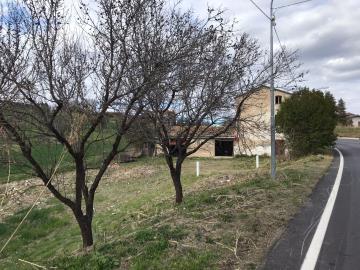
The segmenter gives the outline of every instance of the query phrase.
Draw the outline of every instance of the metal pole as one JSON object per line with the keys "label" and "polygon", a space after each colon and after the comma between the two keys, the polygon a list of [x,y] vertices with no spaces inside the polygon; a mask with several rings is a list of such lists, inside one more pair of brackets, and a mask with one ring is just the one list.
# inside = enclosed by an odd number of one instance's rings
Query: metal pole
{"label": "metal pole", "polygon": [[200,161],[196,161],[196,176],[199,177],[200,175]]}
{"label": "metal pole", "polygon": [[271,0],[270,11],[270,67],[271,71],[270,86],[271,87],[270,92],[271,117],[270,121],[271,131],[271,178],[274,179],[276,178],[276,151],[275,146],[276,148],[275,141],[275,113],[274,82],[274,69],[273,62],[274,64],[273,55],[273,29],[275,22],[275,18],[273,12],[273,0]]}
{"label": "metal pole", "polygon": [[260,168],[259,167],[259,155],[256,155],[256,169]]}

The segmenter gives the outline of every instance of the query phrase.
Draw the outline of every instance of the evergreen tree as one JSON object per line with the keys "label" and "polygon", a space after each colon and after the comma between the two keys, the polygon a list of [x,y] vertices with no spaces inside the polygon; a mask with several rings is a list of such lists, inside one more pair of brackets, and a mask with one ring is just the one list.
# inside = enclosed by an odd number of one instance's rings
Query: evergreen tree
{"label": "evergreen tree", "polygon": [[340,98],[337,105],[337,110],[338,124],[339,124],[344,126],[349,125],[349,120],[348,116],[346,112],[346,106],[344,100],[341,98]]}
{"label": "evergreen tree", "polygon": [[330,147],[334,145],[336,138],[334,131],[337,123],[336,108],[336,102],[334,98],[329,92],[324,94],[323,92],[316,90],[309,90],[308,88],[304,88],[295,93],[280,106],[280,109],[276,117],[277,130],[285,135],[287,141],[290,147],[291,153],[295,156],[301,156],[309,154],[317,153],[328,147]]}

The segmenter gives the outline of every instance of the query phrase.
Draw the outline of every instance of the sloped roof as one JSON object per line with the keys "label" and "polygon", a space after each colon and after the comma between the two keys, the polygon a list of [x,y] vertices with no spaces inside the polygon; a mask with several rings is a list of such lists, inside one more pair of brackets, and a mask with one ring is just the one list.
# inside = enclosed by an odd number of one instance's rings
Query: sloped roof
{"label": "sloped roof", "polygon": [[[274,87],[274,90],[277,91],[282,92],[286,94],[292,95],[292,93],[284,89],[276,87]],[[266,85],[262,85],[262,87],[267,88],[270,90],[270,86]]]}
{"label": "sloped roof", "polygon": [[[199,127],[198,133],[195,137],[199,136],[199,138],[207,138],[221,131],[224,127],[220,126],[208,126],[204,125]],[[175,125],[177,126],[172,126],[169,132],[169,136],[173,138],[178,136],[183,131],[187,128],[189,128],[187,126]],[[216,137],[218,138],[232,138],[236,136],[236,132],[235,128],[231,127],[225,132],[220,135]]]}

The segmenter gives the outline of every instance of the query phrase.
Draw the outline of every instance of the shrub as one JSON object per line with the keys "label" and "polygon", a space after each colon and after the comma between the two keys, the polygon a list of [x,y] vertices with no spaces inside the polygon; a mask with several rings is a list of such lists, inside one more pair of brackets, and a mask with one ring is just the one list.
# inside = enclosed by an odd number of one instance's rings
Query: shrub
{"label": "shrub", "polygon": [[303,156],[309,154],[318,153],[323,150],[334,145],[336,138],[334,131],[337,123],[336,108],[336,103],[333,96],[328,92],[324,94],[323,92],[316,90],[310,90],[307,88],[303,88],[294,94],[281,105],[276,117],[276,124],[278,132],[284,133],[291,150],[292,155],[297,156]]}

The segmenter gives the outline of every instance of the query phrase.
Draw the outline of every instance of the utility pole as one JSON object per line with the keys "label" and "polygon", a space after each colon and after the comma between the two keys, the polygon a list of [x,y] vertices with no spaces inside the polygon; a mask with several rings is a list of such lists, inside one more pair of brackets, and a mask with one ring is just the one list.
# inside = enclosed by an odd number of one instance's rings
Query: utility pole
{"label": "utility pole", "polygon": [[270,122],[271,144],[271,177],[274,181],[276,177],[276,143],[275,124],[275,107],[274,86],[274,70],[273,49],[273,30],[275,23],[275,19],[273,9],[273,1],[275,0],[271,0],[270,9],[270,70],[271,74],[270,83],[270,99],[271,113]]}
{"label": "utility pole", "polygon": [[274,91],[275,93],[274,84],[274,70],[273,49],[273,33],[275,25],[275,21],[274,10],[277,10],[301,4],[312,1],[313,0],[304,0],[286,5],[280,6],[274,8],[273,5],[274,0],[271,0],[270,7],[270,15],[268,15],[256,4],[254,0],[249,0],[265,17],[269,19],[270,23],[270,70],[271,74],[270,83],[270,99],[271,113],[270,122],[271,144],[271,178],[274,179],[276,178],[276,144],[275,121],[275,98]]}

